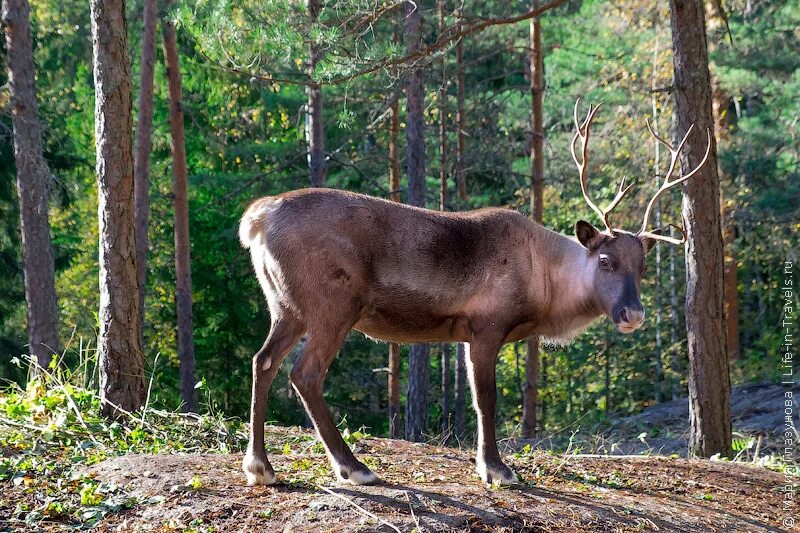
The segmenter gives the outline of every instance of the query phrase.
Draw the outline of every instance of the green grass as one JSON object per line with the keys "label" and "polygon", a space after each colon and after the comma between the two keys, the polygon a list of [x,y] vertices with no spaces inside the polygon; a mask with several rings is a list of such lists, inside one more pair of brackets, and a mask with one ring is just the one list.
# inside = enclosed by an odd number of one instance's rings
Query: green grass
{"label": "green grass", "polygon": [[12,530],[25,526],[32,528],[54,523],[75,527],[91,527],[106,515],[146,502],[131,496],[115,485],[101,483],[82,473],[82,469],[110,457],[132,453],[229,453],[243,449],[247,436],[240,421],[216,415],[188,415],[148,408],[117,421],[110,421],[100,417],[100,399],[96,392],[81,385],[82,377],[54,366],[43,371],[23,389],[14,383],[0,393],[0,485],[4,485],[0,502],[0,514],[11,517]]}

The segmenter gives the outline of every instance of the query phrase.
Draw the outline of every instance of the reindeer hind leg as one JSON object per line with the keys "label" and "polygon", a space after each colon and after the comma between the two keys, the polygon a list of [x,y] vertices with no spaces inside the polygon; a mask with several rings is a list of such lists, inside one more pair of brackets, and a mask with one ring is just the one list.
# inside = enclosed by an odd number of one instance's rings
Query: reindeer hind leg
{"label": "reindeer hind leg", "polygon": [[299,320],[277,308],[272,313],[273,322],[269,335],[261,349],[252,358],[252,390],[250,434],[248,448],[243,460],[242,466],[249,485],[268,485],[275,482],[275,473],[266,456],[264,437],[264,425],[266,418],[269,388],[277,373],[282,362],[291,349],[296,345],[305,330],[305,325]]}
{"label": "reindeer hind leg", "polygon": [[375,483],[379,478],[366,466],[357,460],[348,446],[344,441],[324,401],[323,394],[323,381],[328,370],[352,324],[341,324],[322,328],[310,328],[309,335],[303,351],[291,372],[291,381],[302,400],[307,411],[324,446],[333,470],[338,478],[357,485]]}

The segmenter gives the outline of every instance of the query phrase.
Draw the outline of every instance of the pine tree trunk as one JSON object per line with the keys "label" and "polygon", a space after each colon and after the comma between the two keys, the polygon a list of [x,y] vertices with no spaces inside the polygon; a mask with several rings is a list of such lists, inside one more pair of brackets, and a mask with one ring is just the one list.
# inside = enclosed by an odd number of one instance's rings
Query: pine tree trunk
{"label": "pine tree trunk", "polygon": [[[687,271],[686,310],[690,372],[689,376],[690,422],[689,450],[691,454],[706,457],[719,453],[726,457],[731,455],[730,381],[727,355],[723,300],[723,244],[721,230],[716,148],[712,138],[712,147],[708,162],[684,187],[683,207],[687,225],[686,267]],[[693,123],[697,130],[681,157],[681,168],[686,169],[694,168],[702,159],[705,148],[705,129],[713,130],[711,87],[708,62],[704,6],[700,0],[670,0],[670,15],[672,28],[675,98],[679,135],[683,135]]]}
{"label": "pine tree trunk", "polygon": [[48,185],[51,174],[43,155],[42,130],[36,98],[35,77],[30,24],[30,8],[27,0],[2,0],[2,22],[5,34],[13,132],[19,206],[25,294],[27,306],[27,327],[30,352],[41,367],[47,368],[54,353],[60,353],[58,329],[58,313],[54,277],[54,267],[48,213]]}
{"label": "pine tree trunk", "polygon": [[95,129],[98,187],[100,291],[98,358],[100,382],[101,411],[106,416],[121,416],[117,407],[130,412],[142,407],[145,397],[144,358],[142,353],[138,279],[136,261],[134,215],[135,209],[133,175],[131,97],[131,75],[127,47],[127,31],[124,0],[91,0],[95,96]]}
{"label": "pine tree trunk", "polygon": [[140,336],[143,340],[144,304],[146,289],[146,275],[148,243],[149,209],[149,164],[152,145],[153,95],[154,91],[155,37],[157,13],[157,0],[144,0],[143,10],[142,48],[140,70],[140,82],[134,166],[135,212],[135,225],[137,268],[137,275],[139,286],[139,307],[142,315]]}
{"label": "pine tree trunk", "polygon": [[[669,287],[670,315],[670,344],[672,352],[670,362],[673,379],[671,390],[672,399],[675,400],[681,398],[683,392],[681,388],[680,378],[683,374],[683,368],[681,352],[677,347],[678,339],[678,334],[680,326],[678,289],[677,288],[676,259],[677,251],[675,246],[668,246]],[[670,226],[670,237],[676,237],[674,230]]]}
{"label": "pine tree trunk", "polygon": [[732,215],[727,218],[724,230],[725,264],[723,276],[724,284],[724,304],[726,323],[726,343],[730,361],[739,359],[741,350],[740,345],[739,312],[738,282],[735,243],[736,231],[734,219]]}
{"label": "pine tree trunk", "polygon": [[523,388],[522,431],[522,436],[526,438],[536,437],[537,431],[538,382],[539,366],[539,337],[531,337],[526,340],[527,350],[525,364],[525,382]]}
{"label": "pine tree trunk", "polygon": [[[423,72],[419,69],[414,69],[408,75],[406,90],[407,100],[407,166],[408,188],[407,202],[411,205],[425,207],[425,152]],[[409,350],[409,363],[408,388],[406,406],[405,433],[407,440],[422,441],[427,430],[428,413],[429,363],[429,347],[425,344],[413,344]],[[421,38],[422,12],[420,4],[408,2],[405,5],[405,15],[404,34],[407,53],[415,53],[420,46]]]}
{"label": "pine tree trunk", "polygon": [[[456,45],[456,108],[455,123],[456,131],[455,164],[456,184],[459,196],[463,201],[468,198],[466,185],[465,150],[465,82],[463,40],[459,39]],[[458,440],[464,439],[464,422],[465,404],[464,393],[466,385],[466,370],[464,358],[465,348],[464,343],[458,343],[456,353],[454,411],[454,433]],[[460,6],[456,11],[456,17],[458,21],[457,32],[461,30],[461,11]]]}
{"label": "pine tree trunk", "polygon": [[[656,283],[655,300],[655,352],[654,356],[655,370],[655,403],[661,403],[664,399],[664,381],[662,323],[662,253],[661,241],[657,241],[655,245],[655,279]],[[659,47],[659,37],[656,33],[653,52],[651,87],[651,98],[652,126],[655,132],[659,131],[658,123],[657,86],[658,88],[657,74]],[[661,144],[654,138],[654,159],[653,168],[656,190],[660,185]],[[655,208],[655,221],[657,229],[661,227],[661,201],[657,200]]]}
{"label": "pine tree trunk", "polygon": [[169,116],[171,135],[171,147],[173,167],[174,231],[175,255],[178,354],[180,365],[180,386],[184,412],[197,412],[196,377],[192,311],[192,293],[188,201],[188,174],[186,157],[182,97],[181,78],[175,27],[172,23],[165,20],[162,27],[163,43],[169,90]]}
{"label": "pine tree trunk", "polygon": [[448,343],[441,343],[441,385],[442,389],[441,406],[442,419],[441,430],[443,436],[447,438],[451,431],[451,377],[452,373],[451,362],[451,345]]}
{"label": "pine tree trunk", "polygon": [[[465,115],[465,79],[463,49],[463,39],[459,39],[456,44],[456,137],[456,151],[455,160],[456,182],[459,195],[461,199],[466,200],[467,196],[465,169],[465,137],[464,132],[465,125],[464,121]],[[456,16],[458,20],[457,31],[461,31],[461,11],[459,7],[456,12]]]}
{"label": "pine tree trunk", "polygon": [[463,441],[465,434],[465,402],[466,382],[467,376],[466,372],[465,347],[463,343],[458,343],[456,353],[455,379],[454,392],[454,434],[458,442]]}
{"label": "pine tree trunk", "polygon": [[[530,63],[531,123],[531,212],[535,221],[539,223],[543,222],[543,200],[544,178],[543,144],[544,139],[543,126],[543,55],[540,19],[537,17],[530,20]],[[522,436],[529,438],[535,436],[537,431],[538,384],[539,364],[539,340],[537,336],[527,340],[526,372],[522,418]],[[537,8],[537,2],[533,1],[533,8]]]}
{"label": "pine tree trunk", "polygon": [[403,436],[401,416],[400,393],[400,381],[399,377],[400,371],[400,345],[396,343],[389,343],[389,350],[388,394],[389,410],[389,431],[391,438],[397,439]]}
{"label": "pine tree trunk", "polygon": [[[403,436],[400,399],[400,345],[396,343],[389,343],[389,352],[388,392],[389,410],[389,431],[391,438],[399,439]],[[389,180],[390,200],[397,202],[401,202],[400,187],[400,164],[398,146],[398,141],[400,118],[399,100],[395,97],[390,106],[390,134],[388,150],[389,162]],[[395,39],[399,38],[396,33]]]}
{"label": "pine tree trunk", "polygon": [[[448,82],[446,64],[446,56],[443,55],[441,61],[441,80],[438,95],[439,132],[438,133],[440,159],[439,164],[440,190],[439,209],[444,210],[446,206],[448,193],[447,152],[447,108],[446,103]],[[445,23],[444,0],[438,0],[437,4],[438,16],[438,25],[439,33],[443,34]]]}
{"label": "pine tree trunk", "polygon": [[[734,203],[730,201],[726,202],[724,192],[721,197],[721,208],[723,224],[724,256],[725,263],[723,276],[724,290],[724,304],[726,324],[726,342],[729,360],[737,360],[740,356],[739,304],[736,251],[736,233],[734,213]],[[728,141],[730,127],[735,124],[735,114],[728,113],[730,99],[727,93],[720,85],[713,74],[711,78],[712,92],[712,106],[714,114],[715,134],[718,146],[723,145]],[[711,2],[706,6],[709,8],[708,33],[715,36],[726,35],[722,27],[726,22],[721,3]],[[718,39],[709,39],[709,51],[713,52],[718,43]],[[726,177],[720,165],[718,170],[721,182]]]}
{"label": "pine tree trunk", "polygon": [[[326,175],[324,149],[323,112],[323,99],[321,86],[317,83],[312,81],[307,87],[306,134],[308,146],[308,160],[311,186],[320,187],[324,185]],[[308,59],[309,75],[313,74],[319,59],[319,50],[317,45],[309,41],[308,48]],[[310,20],[312,25],[317,23],[321,7],[320,0],[307,0],[307,6]]]}

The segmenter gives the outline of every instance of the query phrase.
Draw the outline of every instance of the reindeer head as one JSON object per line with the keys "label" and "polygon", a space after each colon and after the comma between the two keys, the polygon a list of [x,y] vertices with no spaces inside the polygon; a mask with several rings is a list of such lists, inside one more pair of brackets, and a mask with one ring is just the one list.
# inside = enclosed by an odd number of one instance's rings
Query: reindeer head
{"label": "reindeer head", "polygon": [[[671,161],[661,186],[648,203],[641,228],[635,233],[615,228],[609,222],[608,215],[620,202],[632,186],[626,186],[624,177],[613,200],[603,209],[598,208],[589,197],[586,179],[590,127],[599,106],[590,106],[583,123],[578,122],[578,100],[575,105],[574,116],[576,131],[571,143],[571,153],[579,172],[581,188],[585,200],[605,224],[605,230],[600,230],[582,219],[575,224],[575,231],[578,241],[586,250],[590,266],[595,305],[611,319],[621,333],[631,333],[644,324],[645,312],[640,297],[640,284],[646,269],[645,257],[658,239],[675,244],[685,243],[685,234],[682,228],[669,224],[680,233],[680,240],[663,234],[661,229],[647,231],[649,216],[658,198],[664,191],[689,179],[705,164],[710,153],[711,143],[710,131],[707,130],[708,144],[703,160],[690,172],[670,182],[680,154],[693,128],[691,126],[676,149],[669,143],[655,133],[648,122],[647,127],[651,134],[670,151]],[[576,150],[578,140],[582,141],[580,162]]]}

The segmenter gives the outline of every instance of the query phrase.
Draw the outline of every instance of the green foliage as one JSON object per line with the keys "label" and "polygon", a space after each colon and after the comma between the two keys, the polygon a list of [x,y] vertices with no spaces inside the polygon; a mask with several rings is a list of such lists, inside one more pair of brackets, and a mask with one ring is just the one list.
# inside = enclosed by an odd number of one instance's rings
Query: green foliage
{"label": "green foliage", "polygon": [[[195,417],[149,408],[126,419],[110,422],[98,416],[100,399],[93,390],[84,388],[85,376],[80,372],[70,372],[54,365],[53,371],[42,371],[42,375],[29,381],[24,389],[14,385],[7,387],[0,396],[0,481],[24,488],[23,492],[15,491],[16,498],[9,502],[0,498],[0,506],[13,505],[8,516],[24,520],[27,526],[34,528],[42,521],[57,522],[72,526],[87,527],[96,523],[108,513],[115,513],[135,505],[158,502],[142,497],[134,497],[113,484],[100,483],[87,474],[85,468],[108,457],[130,453],[169,453],[184,452],[227,453],[241,450],[247,439],[240,422],[213,415]],[[203,482],[197,475],[186,483],[188,490],[200,491]]]}
{"label": "green foliage", "polygon": [[[372,1],[325,2],[318,23],[311,24],[302,2],[205,0],[179,3],[167,16],[178,21],[190,186],[190,221],[197,369],[212,421],[218,413],[246,417],[250,392],[250,360],[268,333],[269,318],[247,256],[236,240],[237,219],[251,199],[308,185],[303,125],[304,84],[313,79],[323,83],[328,186],[387,196],[388,102],[402,93],[403,68],[386,68],[341,84],[342,78],[405,53],[392,34],[401,24],[400,6],[375,13]],[[775,0],[756,3],[737,0],[727,4],[733,46],[719,26],[709,31],[713,75],[727,95],[728,132],[719,144],[725,206],[737,228],[733,251],[738,269],[742,358],[732,366],[734,383],[778,379],[778,323],[782,314],[777,287],[783,259],[796,257],[800,187],[796,118],[800,112],[796,5]],[[589,169],[592,194],[599,203],[610,198],[621,176],[633,177],[638,192],[615,214],[614,223],[634,229],[655,186],[653,145],[644,128],[644,119],[654,117],[661,132],[670,132],[672,67],[666,5],[627,0],[618,4],[589,0],[570,3],[542,17],[545,53],[545,225],[568,234],[579,217],[598,223],[582,200],[567,146],[572,132],[572,107],[577,97],[605,104],[597,119]],[[97,386],[92,364],[97,308],[97,215],[93,136],[93,96],[86,2],[43,0],[32,5],[39,98],[48,161],[53,171],[51,218],[63,339],[76,338],[58,368],[80,368],[83,390]],[[683,325],[683,249],[663,246],[650,255],[643,293],[649,326],[622,338],[603,319],[569,345],[543,347],[540,393],[544,431],[601,424],[610,416],[631,413],[686,390],[686,343]],[[469,200],[457,199],[452,182],[446,208],[455,210],[494,205],[529,209],[530,96],[527,76],[528,24],[495,27],[465,40],[467,177]],[[176,345],[171,176],[165,71],[158,57],[151,176],[151,227],[145,315],[145,353],[153,380],[150,404],[165,414],[179,405]],[[10,362],[25,352],[25,311],[7,91],[0,89],[0,342],[0,377],[23,384],[26,372]],[[328,373],[326,398],[336,416],[377,435],[387,432],[385,372],[387,347],[352,333]],[[72,408],[62,408],[69,435],[54,425],[52,441],[37,436],[38,446],[63,438],[76,456],[104,456],[88,435],[113,444],[114,451],[191,449],[192,443],[169,431],[115,427],[95,419],[96,397],[78,395],[76,402],[90,430],[74,424]],[[426,60],[426,98],[428,206],[438,205],[437,92],[441,82],[438,60],[445,58],[448,79],[455,71],[454,54],[447,48]],[[503,348],[498,369],[498,413],[507,434],[517,433],[521,413],[520,381],[526,349],[520,344]],[[287,378],[294,351],[276,378],[270,397],[269,421],[285,424],[308,423]],[[33,404],[67,401],[65,390],[40,391],[32,384],[1,400],[29,422],[24,399],[33,393]],[[431,435],[438,433],[441,367],[435,346],[431,370]],[[140,5],[131,2],[129,16],[134,83],[138,83]],[[499,1],[464,5],[466,17],[508,16],[508,5]],[[663,222],[678,221],[679,193],[662,199]],[[314,73],[307,73],[307,43],[315,42],[324,54]],[[423,2],[426,43],[434,39],[433,3]],[[445,95],[449,124],[455,122],[455,85],[447,79]],[[6,86],[5,54],[0,50],[0,87]],[[455,134],[452,127],[447,138],[452,156]],[[401,129],[399,152],[404,153],[405,131]]]}

